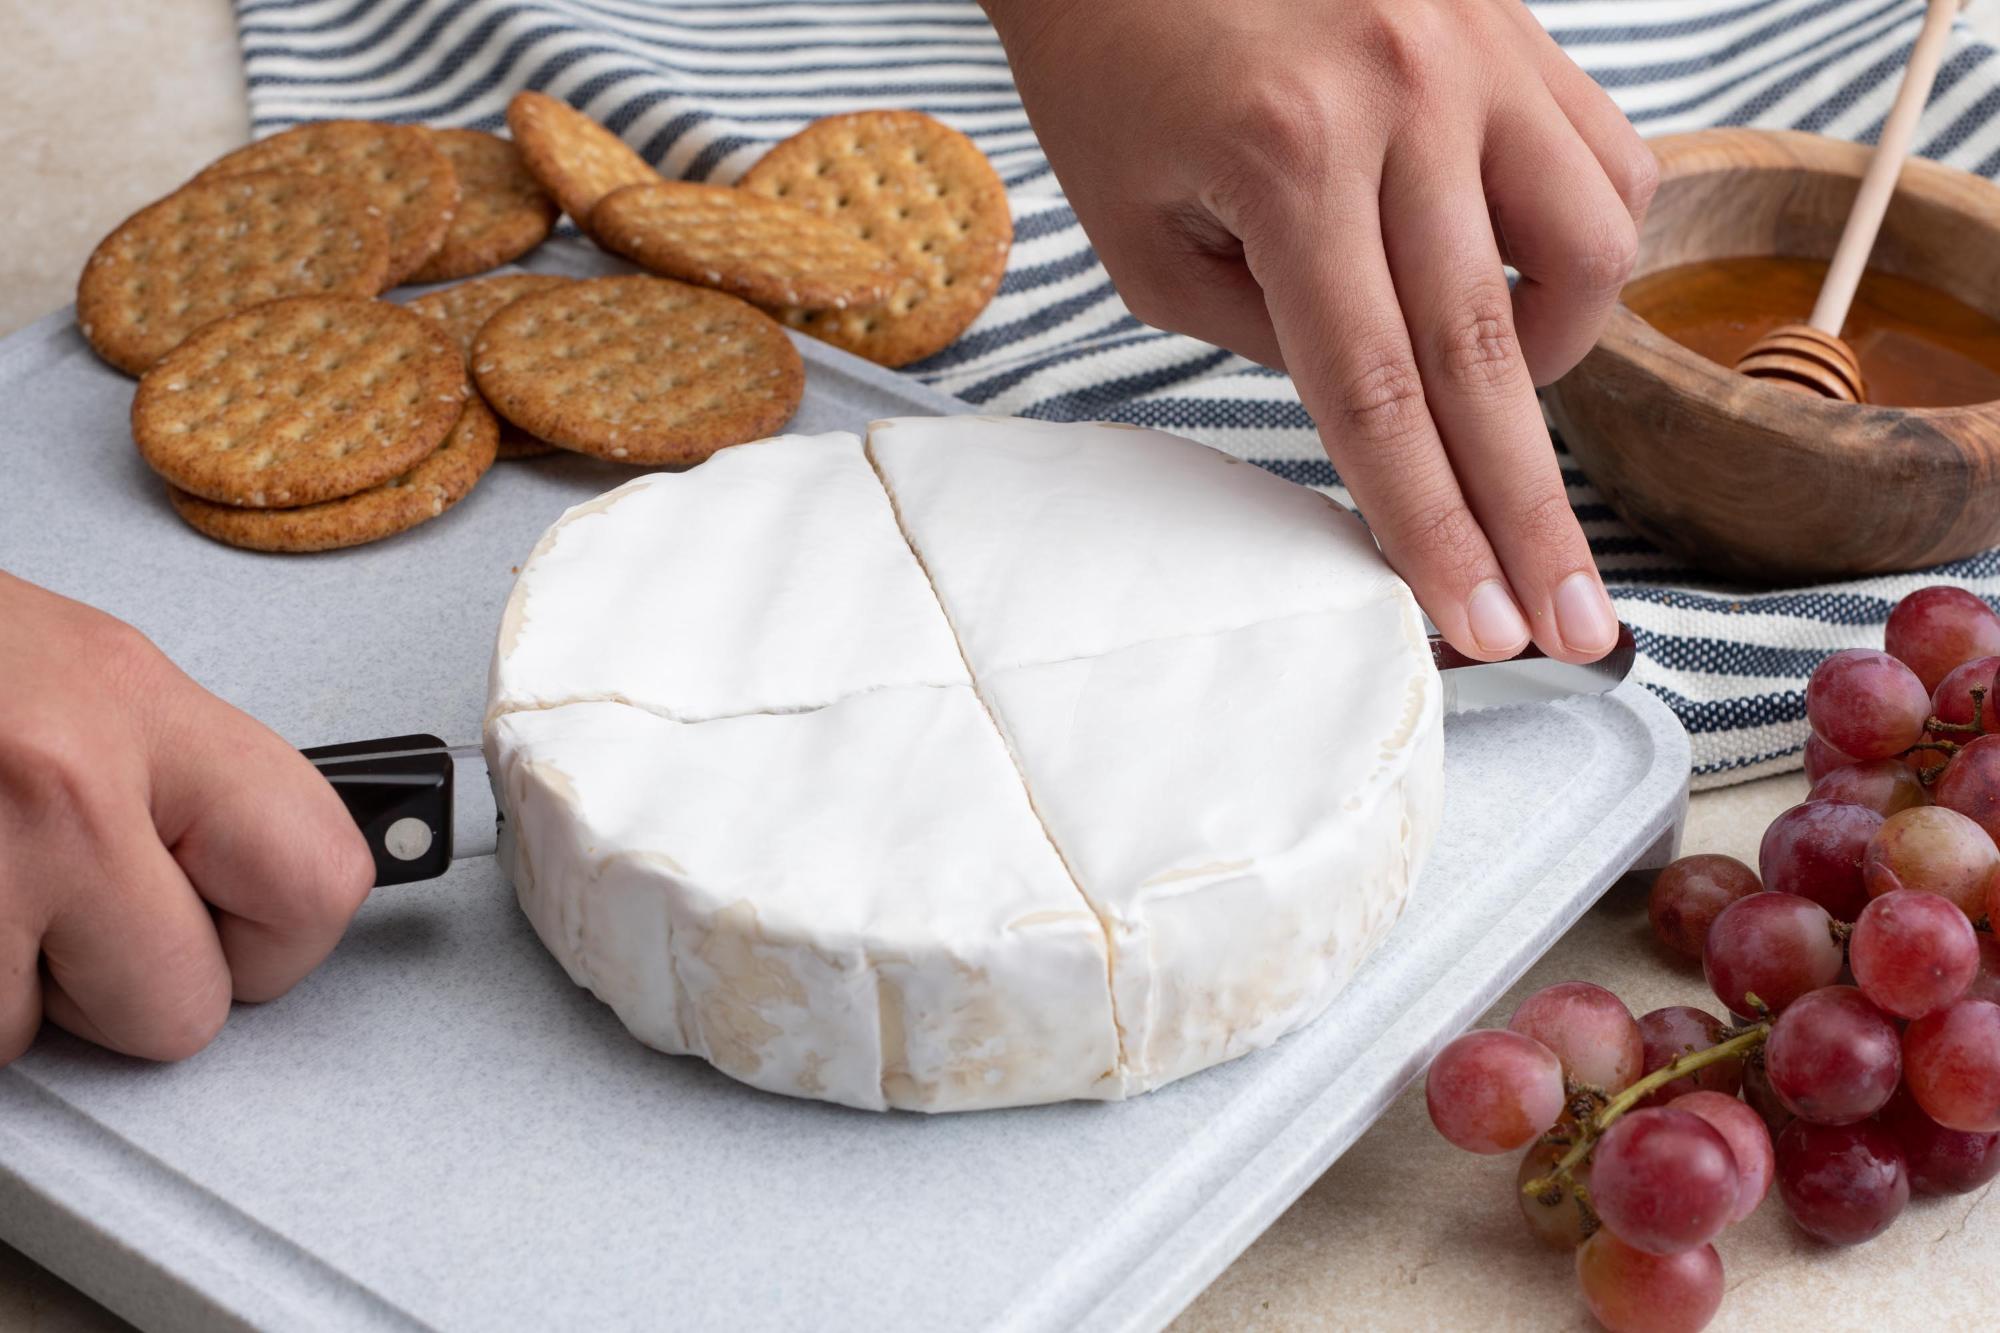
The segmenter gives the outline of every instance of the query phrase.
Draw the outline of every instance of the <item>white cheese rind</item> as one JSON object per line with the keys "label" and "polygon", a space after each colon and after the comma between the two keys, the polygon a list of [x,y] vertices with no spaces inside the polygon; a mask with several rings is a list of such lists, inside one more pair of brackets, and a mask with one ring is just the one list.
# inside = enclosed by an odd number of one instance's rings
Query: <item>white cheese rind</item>
{"label": "white cheese rind", "polygon": [[787,436],[725,450],[689,472],[646,475],[565,513],[525,563],[507,605],[490,677],[489,715],[582,700],[622,701],[682,720],[817,707],[863,689],[967,682],[963,661],[855,435]]}
{"label": "white cheese rind", "polygon": [[1105,655],[1001,672],[982,685],[1047,828],[1109,934],[1128,1091],[1143,1091],[1268,1044],[1322,1011],[1399,915],[1438,823],[1442,781],[1439,689],[1415,607],[1406,594],[1342,612],[1306,614],[1213,634],[1151,641]]}
{"label": "white cheese rind", "polygon": [[1110,1007],[1104,937],[1035,819],[997,733],[968,687],[897,688],[859,693],[816,712],[679,723],[621,705],[591,703],[504,715],[491,728],[491,752],[510,825],[511,874],[526,912],[550,950],[647,1045],[700,1057],[757,1088],[865,1107],[938,1111],[1118,1095],[1117,1038]]}
{"label": "white cheese rind", "polygon": [[955,420],[877,423],[866,451],[854,436],[791,437],[725,451],[690,472],[642,478],[566,514],[525,563],[496,651],[485,736],[507,824],[500,851],[530,921],[566,970],[652,1047],[696,1055],[758,1088],[878,1109],[954,1110],[1134,1094],[1267,1044],[1320,1013],[1398,915],[1439,820],[1442,695],[1413,601],[1351,515],[1310,492],[1183,439],[1124,428]]}
{"label": "white cheese rind", "polygon": [[1214,449],[1155,430],[964,416],[879,421],[871,429],[867,447],[977,678],[1013,667],[1099,654],[1158,638],[1208,633],[1304,612],[1371,605],[1402,588],[1357,520],[1329,499]]}

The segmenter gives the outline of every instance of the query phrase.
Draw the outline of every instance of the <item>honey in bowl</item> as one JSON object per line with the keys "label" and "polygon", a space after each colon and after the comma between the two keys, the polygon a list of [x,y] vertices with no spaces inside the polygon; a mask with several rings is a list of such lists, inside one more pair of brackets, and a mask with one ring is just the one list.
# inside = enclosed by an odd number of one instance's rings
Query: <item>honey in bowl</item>
{"label": "honey in bowl", "polygon": [[[1909,279],[1870,270],[1863,275],[1841,335],[1859,360],[1870,404],[1907,407],[1950,407],[2000,400],[2000,321],[1944,292]],[[1826,261],[1802,258],[1758,256],[1707,260],[1664,268],[1631,281],[1622,292],[1622,302],[1665,335],[1720,365],[1733,367],[1754,342],[1781,325],[1807,319],[1827,270]]]}

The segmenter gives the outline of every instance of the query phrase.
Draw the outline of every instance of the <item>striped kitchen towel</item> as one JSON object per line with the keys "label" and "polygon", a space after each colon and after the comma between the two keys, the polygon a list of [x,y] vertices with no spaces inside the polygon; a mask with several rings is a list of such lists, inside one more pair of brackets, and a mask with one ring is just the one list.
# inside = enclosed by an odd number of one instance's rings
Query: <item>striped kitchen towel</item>
{"label": "striped kitchen towel", "polygon": [[[254,125],[263,134],[305,120],[355,115],[497,129],[511,93],[531,87],[571,101],[610,126],[668,175],[730,182],[771,143],[820,115],[866,107],[919,107],[968,132],[994,161],[1012,194],[1018,239],[997,300],[955,345],[911,371],[929,383],[998,412],[1053,418],[1111,419],[1180,431],[1346,500],[1287,379],[1208,345],[1141,326],[1122,305],[1066,204],[1027,124],[997,40],[972,0],[295,0],[236,0]],[[1811,667],[1832,648],[1880,644],[1887,609],[1904,590],[1942,579],[2000,597],[2000,551],[1919,574],[1775,592],[1721,586],[1637,538],[1565,458],[1571,498],[1640,651],[1637,678],[1672,706],[1693,737],[1696,787],[1717,786],[1797,766],[1805,734],[1801,688]],[[1876,135],[1924,8],[1923,0],[1540,0],[1537,17],[1649,135],[1715,125],[1793,127],[1864,140]],[[1922,124],[1920,151],[1987,176],[2000,175],[2000,59],[1961,31]]]}

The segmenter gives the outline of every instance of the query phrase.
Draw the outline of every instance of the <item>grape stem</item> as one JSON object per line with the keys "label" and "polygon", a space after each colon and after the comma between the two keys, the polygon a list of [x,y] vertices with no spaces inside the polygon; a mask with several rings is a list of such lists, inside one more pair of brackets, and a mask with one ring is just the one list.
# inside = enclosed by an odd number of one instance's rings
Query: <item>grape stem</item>
{"label": "grape stem", "polygon": [[[1926,731],[1959,734],[1979,734],[1983,729],[1983,706],[1987,688],[1974,685],[1967,690],[1972,703],[1972,720],[1966,724],[1946,723],[1933,714],[1926,722]],[[1928,748],[1920,746],[1912,748]]]}
{"label": "grape stem", "polygon": [[[1591,1117],[1579,1120],[1579,1133],[1551,1172],[1522,1185],[1523,1193],[1537,1198],[1567,1186],[1583,1198],[1574,1176],[1575,1169],[1587,1160],[1596,1142],[1616,1120],[1658,1089],[1708,1066],[1749,1054],[1761,1048],[1772,1029],[1770,1021],[1762,1021],[1737,1031],[1713,1047],[1683,1055],[1642,1078],[1608,1100]],[[1762,1011],[1764,1007],[1753,997],[1748,997],[1752,1008]]]}
{"label": "grape stem", "polygon": [[1925,723],[1926,733],[1939,739],[1925,739],[1905,750],[1902,758],[1922,752],[1943,754],[1944,759],[1937,764],[1920,769],[1918,776],[1923,785],[1931,785],[1939,778],[1950,761],[1963,747],[1962,743],[1941,739],[1945,735],[1980,735],[1984,729],[1984,702],[1987,692],[1986,686],[1973,686],[1967,690],[1972,703],[1971,722],[1963,724],[1946,722],[1934,714]]}

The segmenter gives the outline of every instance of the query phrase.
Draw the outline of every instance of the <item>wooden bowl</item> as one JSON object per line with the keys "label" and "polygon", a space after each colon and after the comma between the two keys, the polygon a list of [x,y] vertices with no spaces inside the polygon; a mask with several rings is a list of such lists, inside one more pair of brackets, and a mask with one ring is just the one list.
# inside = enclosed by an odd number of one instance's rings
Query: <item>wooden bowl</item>
{"label": "wooden bowl", "polygon": [[[1618,513],[1648,540],[1722,576],[1754,585],[1923,568],[2000,544],[2000,402],[1948,408],[1889,408],[1823,400],[1740,375],[1676,343],[1620,303],[1598,344],[1579,366],[1545,393],[1550,415],[1576,460]],[[1870,155],[1866,147],[1804,133],[1726,129],[1657,138],[1662,181],[1643,228],[1634,277],[1695,260],[1754,255],[1829,258]],[[1869,267],[1932,285],[2000,318],[2000,187],[1962,171],[1915,158],[1905,166]]]}

